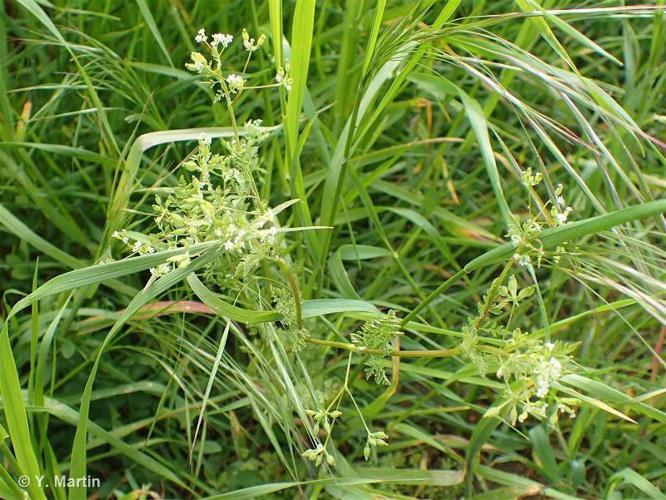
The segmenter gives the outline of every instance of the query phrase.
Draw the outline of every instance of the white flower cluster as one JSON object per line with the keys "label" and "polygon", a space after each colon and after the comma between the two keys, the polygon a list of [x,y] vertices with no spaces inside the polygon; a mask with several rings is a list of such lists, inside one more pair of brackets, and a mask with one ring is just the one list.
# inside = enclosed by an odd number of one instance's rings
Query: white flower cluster
{"label": "white flower cluster", "polygon": [[122,231],[114,231],[112,235],[113,238],[121,241],[126,244],[129,244],[129,238],[126,231],[124,230]]}
{"label": "white flower cluster", "polygon": [[[542,224],[538,221],[536,216],[532,216],[521,224],[516,224],[510,228],[508,234],[515,248],[513,258],[519,265],[526,266],[531,264],[533,255],[537,256],[537,265],[540,266],[545,252],[538,238],[543,228]],[[567,206],[566,202],[562,194],[563,185],[559,184],[555,191],[555,202],[550,209],[551,220],[546,221],[550,226],[554,224],[559,226],[567,223],[569,217],[573,210],[571,206]],[[523,184],[529,188],[536,186],[542,181],[541,173],[533,174],[530,167],[521,175]],[[554,252],[553,259],[557,260],[566,249],[560,245]],[[545,205],[550,205],[552,201],[548,201]]]}
{"label": "white flower cluster", "polygon": [[280,86],[284,87],[288,91],[290,91],[293,83],[293,79],[289,76],[288,71],[283,68],[278,68],[277,75],[276,73],[275,79],[276,83]]}
{"label": "white flower cluster", "polygon": [[216,33],[212,37],[211,47],[216,47],[221,44],[224,48],[228,48],[233,41],[233,36],[229,34]]}
{"label": "white flower cluster", "polygon": [[207,39],[207,36],[204,29],[203,28],[198,31],[196,36],[195,37],[195,41],[196,43],[201,44],[206,43]]}
{"label": "white flower cluster", "polygon": [[223,250],[220,260],[207,268],[212,279],[225,280],[234,276],[250,272],[265,259],[279,251],[280,246],[276,244],[279,232],[274,211],[268,210],[260,199],[252,175],[260,170],[258,145],[266,135],[257,122],[253,121],[246,126],[246,135],[226,144],[228,155],[211,153],[212,137],[207,134],[201,134],[194,155],[183,162],[183,169],[192,173],[187,176],[181,176],[177,185],[170,190],[166,200],[158,195],[153,206],[157,231],[147,235],[122,230],[114,232],[113,237],[123,242],[132,253],[144,255],[170,249],[185,249],[184,253],[171,257],[160,265],[150,270],[153,277],[157,278],[190,263],[189,248],[195,244],[218,240]]}
{"label": "white flower cluster", "polygon": [[[158,249],[159,242],[146,241],[146,238],[151,239],[151,237],[147,237],[143,235],[131,235],[125,230],[113,232],[112,237],[121,241],[128,246],[132,254],[137,254],[140,256],[154,254]],[[181,267],[189,264],[190,260],[189,253],[175,256],[168,258],[166,262],[154,267],[149,270],[152,276],[156,278],[166,275],[176,267]]]}
{"label": "white flower cluster", "polygon": [[[233,36],[229,34],[220,33],[216,33],[212,35],[210,46],[216,48],[220,45],[224,48],[229,47],[233,40]],[[208,39],[204,28],[201,28],[197,33],[195,37],[195,42],[198,44],[206,44]]]}
{"label": "white flower cluster", "polygon": [[226,240],[223,244],[224,249],[228,251],[240,251],[244,248],[245,244],[245,238],[247,234],[245,230],[231,226],[231,232],[235,235]]}
{"label": "white flower cluster", "polygon": [[542,181],[543,177],[541,173],[533,174],[531,166],[526,171],[522,173],[521,178],[524,185],[528,187],[533,187],[537,185]]}
{"label": "white flower cluster", "polygon": [[[112,235],[113,238],[121,241],[129,247],[131,253],[141,255],[139,256],[154,254],[157,250],[156,246],[150,242],[146,241],[144,235],[132,236],[125,230],[120,231],[114,231]],[[160,277],[169,273],[173,268],[173,263],[180,259],[181,263],[187,257],[181,256],[169,258],[167,262],[161,264],[156,267],[150,268],[151,275],[155,277]]]}
{"label": "white flower cluster", "polygon": [[172,269],[172,265],[169,263],[165,263],[161,264],[156,267],[150,268],[150,271],[151,275],[155,277],[159,277],[167,275]]}
{"label": "white flower cluster", "polygon": [[201,133],[199,136],[199,142],[201,145],[210,146],[212,143],[212,137],[209,135],[205,133]]}
{"label": "white flower cluster", "polygon": [[[561,397],[555,392],[548,398],[551,390],[564,373],[568,358],[564,353],[572,347],[561,345],[556,346],[551,343],[533,343],[528,336],[517,330],[518,334],[511,344],[516,347],[516,351],[498,360],[499,366],[496,373],[498,378],[503,378],[506,383],[505,394],[505,404],[488,409],[486,416],[497,416],[504,405],[509,405],[510,409],[508,417],[513,426],[518,422],[523,422],[531,415],[540,420],[548,418],[554,423],[557,419],[557,413],[567,412],[573,419],[574,412],[570,407],[572,403],[577,404],[575,400]],[[555,404],[550,409],[548,401]]]}
{"label": "white flower cluster", "polygon": [[[121,241],[127,245],[130,246],[131,252],[140,255],[145,255],[152,254],[156,252],[156,248],[150,243],[146,241],[140,240],[130,236],[126,230],[120,231],[113,231],[112,237]],[[133,241],[131,245],[130,244],[131,241]]]}
{"label": "white flower cluster", "polygon": [[540,262],[543,255],[543,250],[538,242],[537,238],[543,227],[535,219],[530,219],[521,225],[516,225],[509,229],[508,235],[516,250],[513,256],[514,260],[519,264],[523,266],[529,265],[531,261],[530,253],[536,253]]}
{"label": "white flower cluster", "polygon": [[543,357],[539,364],[535,366],[533,373],[535,378],[536,390],[536,396],[542,399],[546,397],[551,386],[555,382],[560,378],[562,371],[562,366],[560,362],[557,358],[551,356],[547,358]]}
{"label": "white flower cluster", "polygon": [[235,74],[231,74],[226,77],[226,81],[228,85],[230,93],[236,93],[241,92],[245,84],[245,79],[241,75]]}
{"label": "white flower cluster", "polygon": [[[256,39],[250,36],[245,28],[242,33],[242,42],[245,49],[249,54],[242,74],[223,71],[222,53],[231,45],[234,39],[233,35],[225,33],[214,33],[209,44],[205,29],[201,28],[194,37],[195,42],[208,49],[211,61],[202,52],[191,52],[191,61],[185,64],[186,68],[195,73],[201,74],[209,79],[205,83],[214,89],[214,102],[221,102],[225,100],[230,103],[247,87],[247,78],[244,74],[250,59],[251,54],[259,49],[267,39],[263,33]],[[290,92],[293,81],[289,75],[288,68],[279,68],[275,77],[275,84],[263,86],[283,87]]]}
{"label": "white flower cluster", "polygon": [[551,214],[556,221],[557,221],[558,225],[562,225],[566,223],[568,218],[570,214],[573,210],[571,206],[567,206],[564,198],[561,194],[563,190],[563,185],[559,184],[556,190],[556,206],[551,207]]}
{"label": "white flower cluster", "polygon": [[513,259],[520,265],[523,266],[528,266],[531,262],[531,258],[530,256],[526,254],[514,253]]}
{"label": "white flower cluster", "polygon": [[260,35],[258,40],[255,41],[255,38],[251,38],[248,33],[246,29],[243,29],[242,35],[243,39],[243,45],[246,50],[250,52],[253,52],[259,49],[264,42],[266,38],[264,34]]}
{"label": "white flower cluster", "polygon": [[206,68],[210,68],[210,65],[206,58],[199,52],[191,52],[191,62],[185,64],[186,68],[193,72],[198,73],[202,73]]}
{"label": "white flower cluster", "polygon": [[278,232],[277,227],[273,226],[268,229],[260,232],[260,241],[266,242],[270,245],[275,243]]}

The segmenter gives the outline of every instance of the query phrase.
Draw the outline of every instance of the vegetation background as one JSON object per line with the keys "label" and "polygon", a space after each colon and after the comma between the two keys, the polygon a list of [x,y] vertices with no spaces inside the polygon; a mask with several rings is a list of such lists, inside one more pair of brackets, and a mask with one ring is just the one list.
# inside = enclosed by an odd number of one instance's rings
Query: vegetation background
{"label": "vegetation background", "polygon": [[[0,342],[0,497],[36,498],[366,498],[520,498],[664,498],[666,467],[665,268],[666,31],[663,2],[540,0],[334,0],[106,1],[12,0],[0,3],[0,264],[3,324]],[[135,257],[112,234],[123,229],[150,235],[155,194],[171,193],[201,132],[230,136],[232,117],[198,75],[185,69],[201,27],[236,37],[225,56],[223,71],[248,74],[259,89],[245,89],[234,101],[235,120],[261,119],[271,134],[259,147],[259,167],[253,173],[261,198],[272,207],[300,199],[277,215],[282,228],[311,228],[283,233],[282,264],[268,262],[222,286],[203,285],[196,268],[219,257],[220,240],[194,248],[191,262],[155,282],[147,269],[165,263],[174,251]],[[61,487],[51,480],[56,475],[101,477],[102,488]],[[241,31],[267,38],[246,68]],[[277,69],[286,69],[292,85],[274,87]],[[387,379],[388,385],[364,377],[364,367]],[[49,487],[33,480],[45,474]]]}

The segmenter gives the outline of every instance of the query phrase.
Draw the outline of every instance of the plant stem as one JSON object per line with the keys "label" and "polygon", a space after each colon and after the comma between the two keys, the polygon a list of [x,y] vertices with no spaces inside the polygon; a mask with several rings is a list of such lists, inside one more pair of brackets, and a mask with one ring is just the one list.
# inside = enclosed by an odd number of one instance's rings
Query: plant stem
{"label": "plant stem", "polygon": [[[460,353],[460,349],[456,347],[457,348],[430,350],[413,351],[405,350],[392,351],[385,356],[392,356],[408,358],[426,358],[453,357]],[[315,345],[331,347],[364,354],[384,356],[384,352],[380,350],[365,349],[354,344],[310,338],[305,341]]]}

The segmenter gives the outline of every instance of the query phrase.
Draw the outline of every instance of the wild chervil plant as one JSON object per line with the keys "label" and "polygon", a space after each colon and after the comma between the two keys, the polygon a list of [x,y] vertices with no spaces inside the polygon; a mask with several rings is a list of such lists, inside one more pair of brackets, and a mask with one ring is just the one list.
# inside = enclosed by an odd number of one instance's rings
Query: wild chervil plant
{"label": "wild chervil plant", "polygon": [[[133,254],[148,255],[161,251],[184,249],[185,253],[179,253],[158,266],[150,269],[151,277],[147,285],[176,269],[188,266],[191,262],[188,248],[213,241],[221,246],[221,254],[203,269],[205,281],[221,288],[232,288],[236,284],[247,286],[244,279],[260,272],[260,265],[276,260],[287,269],[284,246],[277,237],[281,233],[276,224],[277,211],[267,208],[266,202],[261,199],[254,176],[262,173],[259,147],[268,135],[262,131],[259,120],[249,120],[244,126],[241,138],[234,113],[233,104],[245,89],[257,89],[246,85],[245,77],[234,73],[225,76],[223,53],[233,42],[233,35],[216,33],[208,44],[208,36],[202,27],[195,36],[195,41],[208,49],[212,62],[199,52],[192,53],[188,69],[206,78],[205,83],[216,92],[213,102],[226,102],[233,129],[233,139],[222,142],[227,154],[211,154],[211,137],[204,134],[199,138],[197,152],[181,164],[190,177],[181,176],[177,185],[164,200],[158,195],[153,206],[157,232],[146,235],[125,230],[114,232],[113,236],[126,244]],[[387,434],[380,431],[373,432],[368,428],[348,386],[348,376],[351,365],[350,356],[344,385],[326,408],[321,410],[306,410],[306,414],[314,418],[313,437],[316,446],[303,452],[302,456],[321,466],[322,462],[334,467],[336,459],[327,450],[334,421],[343,414],[338,410],[330,411],[333,406],[339,407],[343,397],[348,396],[353,402],[367,432],[364,456],[368,460],[371,447],[386,445]],[[370,353],[365,361],[367,376],[379,384],[390,384],[380,361],[392,353],[392,342],[400,332],[400,323],[393,310],[386,317],[370,320],[364,324],[359,332],[351,336],[355,352]],[[305,347],[310,335],[295,312],[296,302],[301,300],[298,290],[273,285],[271,290],[276,309],[287,334],[286,345],[289,350],[297,352]],[[243,46],[249,54],[242,71],[245,75],[251,56],[266,39],[262,34],[257,41],[243,29]],[[281,85],[289,89],[289,78],[280,70],[273,86]],[[326,435],[324,442],[319,441],[320,430]]]}
{"label": "wild chervil plant", "polygon": [[4,285],[0,350],[0,497],[9,499],[310,498],[663,498],[666,411],[664,345],[666,318],[665,183],[666,35],[664,6],[566,0],[471,2],[455,0],[298,1],[176,2],[19,2],[3,4],[0,85],[0,268]]}

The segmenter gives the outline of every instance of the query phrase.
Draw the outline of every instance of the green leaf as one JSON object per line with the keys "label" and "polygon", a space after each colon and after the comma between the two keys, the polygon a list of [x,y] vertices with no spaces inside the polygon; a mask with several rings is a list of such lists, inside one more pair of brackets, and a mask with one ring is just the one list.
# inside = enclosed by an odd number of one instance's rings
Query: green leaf
{"label": "green leaf", "polygon": [[115,166],[115,160],[109,157],[78,147],[56,144],[37,143],[21,142],[0,142],[0,148],[9,149],[28,149],[39,150],[54,154],[62,155],[82,160],[88,162],[102,165]]}
{"label": "green leaf", "polygon": [[[554,228],[550,228],[543,231],[538,238],[544,249],[551,249],[566,242],[574,242],[586,236],[593,235],[625,223],[650,217],[666,212],[666,199],[663,199],[625,208],[606,214],[570,223]],[[507,259],[514,253],[515,248],[512,243],[506,243],[474,259],[464,267],[465,271],[470,272]]]}
{"label": "green leaf", "polygon": [[[142,467],[177,484],[183,484],[179,477],[170,469],[162,463],[139,449],[126,443],[121,439],[115,436],[114,432],[106,430],[90,420],[88,424],[91,436],[94,436],[118,451],[131,460]],[[43,404],[31,407],[32,411],[46,412],[63,422],[76,427],[81,418],[80,413],[69,406],[53,398],[45,398]],[[75,477],[72,473],[71,477]]]}
{"label": "green leaf", "polygon": [[[114,324],[104,339],[97,353],[81,397],[80,416],[76,431],[71,455],[70,476],[76,478],[82,478],[86,476],[87,466],[87,443],[89,412],[95,378],[101,362],[102,356],[120,330],[131,317],[136,312],[144,305],[180,282],[200,267],[210,262],[219,255],[219,243],[215,242],[214,248],[209,249],[205,254],[192,260],[187,266],[173,270],[165,276],[157,280],[137,294]],[[70,488],[70,500],[86,500],[86,485],[76,485]],[[207,245],[208,249],[214,245]],[[175,482],[182,484],[179,480]]]}
{"label": "green leaf", "polygon": [[187,279],[188,283],[197,297],[221,316],[232,320],[247,324],[253,324],[279,320],[281,316],[279,313],[271,311],[254,311],[238,307],[227,303],[216,294],[209,290],[199,279],[195,274],[190,274]]}
{"label": "green leaf", "polygon": [[136,0],[141,13],[145,20],[151,33],[155,39],[160,49],[168,61],[170,66],[174,66],[169,53],[149,7],[145,0]]}
{"label": "green leaf", "polygon": [[475,134],[492,188],[506,225],[511,228],[514,220],[505,197],[502,187],[493,149],[490,140],[487,121],[483,110],[477,101],[460,87],[442,76],[418,74],[410,76],[410,80],[422,85],[437,95],[440,99],[444,99],[447,94],[455,94],[461,99],[465,113]]}
{"label": "green leaf", "polygon": [[12,309],[9,316],[13,316],[36,301],[55,294],[104,282],[112,279],[137,273],[166,262],[168,258],[188,252],[193,255],[206,251],[220,244],[214,241],[193,245],[188,249],[182,248],[157,252],[153,254],[135,257],[104,264],[98,264],[68,272],[57,276],[41,286],[29,295],[18,301]]}
{"label": "green leaf", "polygon": [[601,382],[597,381],[575,374],[569,374],[562,377],[561,381],[567,385],[586,392],[598,399],[604,400],[612,404],[620,404],[628,407],[663,424],[666,424],[666,412],[642,402],[640,397],[633,399],[621,392]]}
{"label": "green leaf", "polygon": [[367,73],[371,62],[374,55],[379,31],[386,6],[386,0],[377,0],[373,22],[368,41],[365,52],[365,56],[361,73],[364,77]]}
{"label": "green leaf", "polygon": [[361,477],[384,482],[391,482],[399,484],[413,484],[438,487],[449,487],[458,485],[462,483],[465,477],[465,471],[458,471],[429,469],[425,470],[384,467],[357,467],[353,470]]}
{"label": "green leaf", "polygon": [[627,468],[616,473],[611,476],[606,493],[605,498],[610,498],[610,494],[615,490],[616,486],[623,483],[630,484],[649,497],[649,498],[662,500],[666,498],[664,494],[647,479],[643,476],[631,469]]}
{"label": "green leaf", "polygon": [[8,326],[9,320],[7,319],[2,326],[0,334],[0,390],[8,431],[21,473],[32,479],[27,489],[31,498],[38,500],[47,499],[36,478],[40,476],[40,470],[37,459],[33,449],[21,387],[17,369],[9,339]]}
{"label": "green leaf", "polygon": [[529,436],[536,462],[541,468],[543,472],[550,482],[555,482],[560,480],[560,476],[557,464],[549,438],[548,434],[543,425],[538,425],[529,430]]}
{"label": "green leaf", "polygon": [[375,306],[368,302],[360,300],[346,299],[315,299],[313,300],[304,300],[302,306],[302,312],[303,318],[311,318],[330,314],[343,313],[366,313],[377,314],[379,311]]}
{"label": "green leaf", "polygon": [[608,413],[618,417],[630,423],[636,424],[637,422],[623,413],[617,410],[599,399],[587,396],[575,390],[557,383],[554,385],[557,389],[578,399],[590,405],[598,408]]}
{"label": "green leaf", "polygon": [[343,245],[339,247],[338,251],[342,260],[352,261],[363,260],[367,260],[377,258],[391,256],[390,252],[385,248],[367,245]]}

